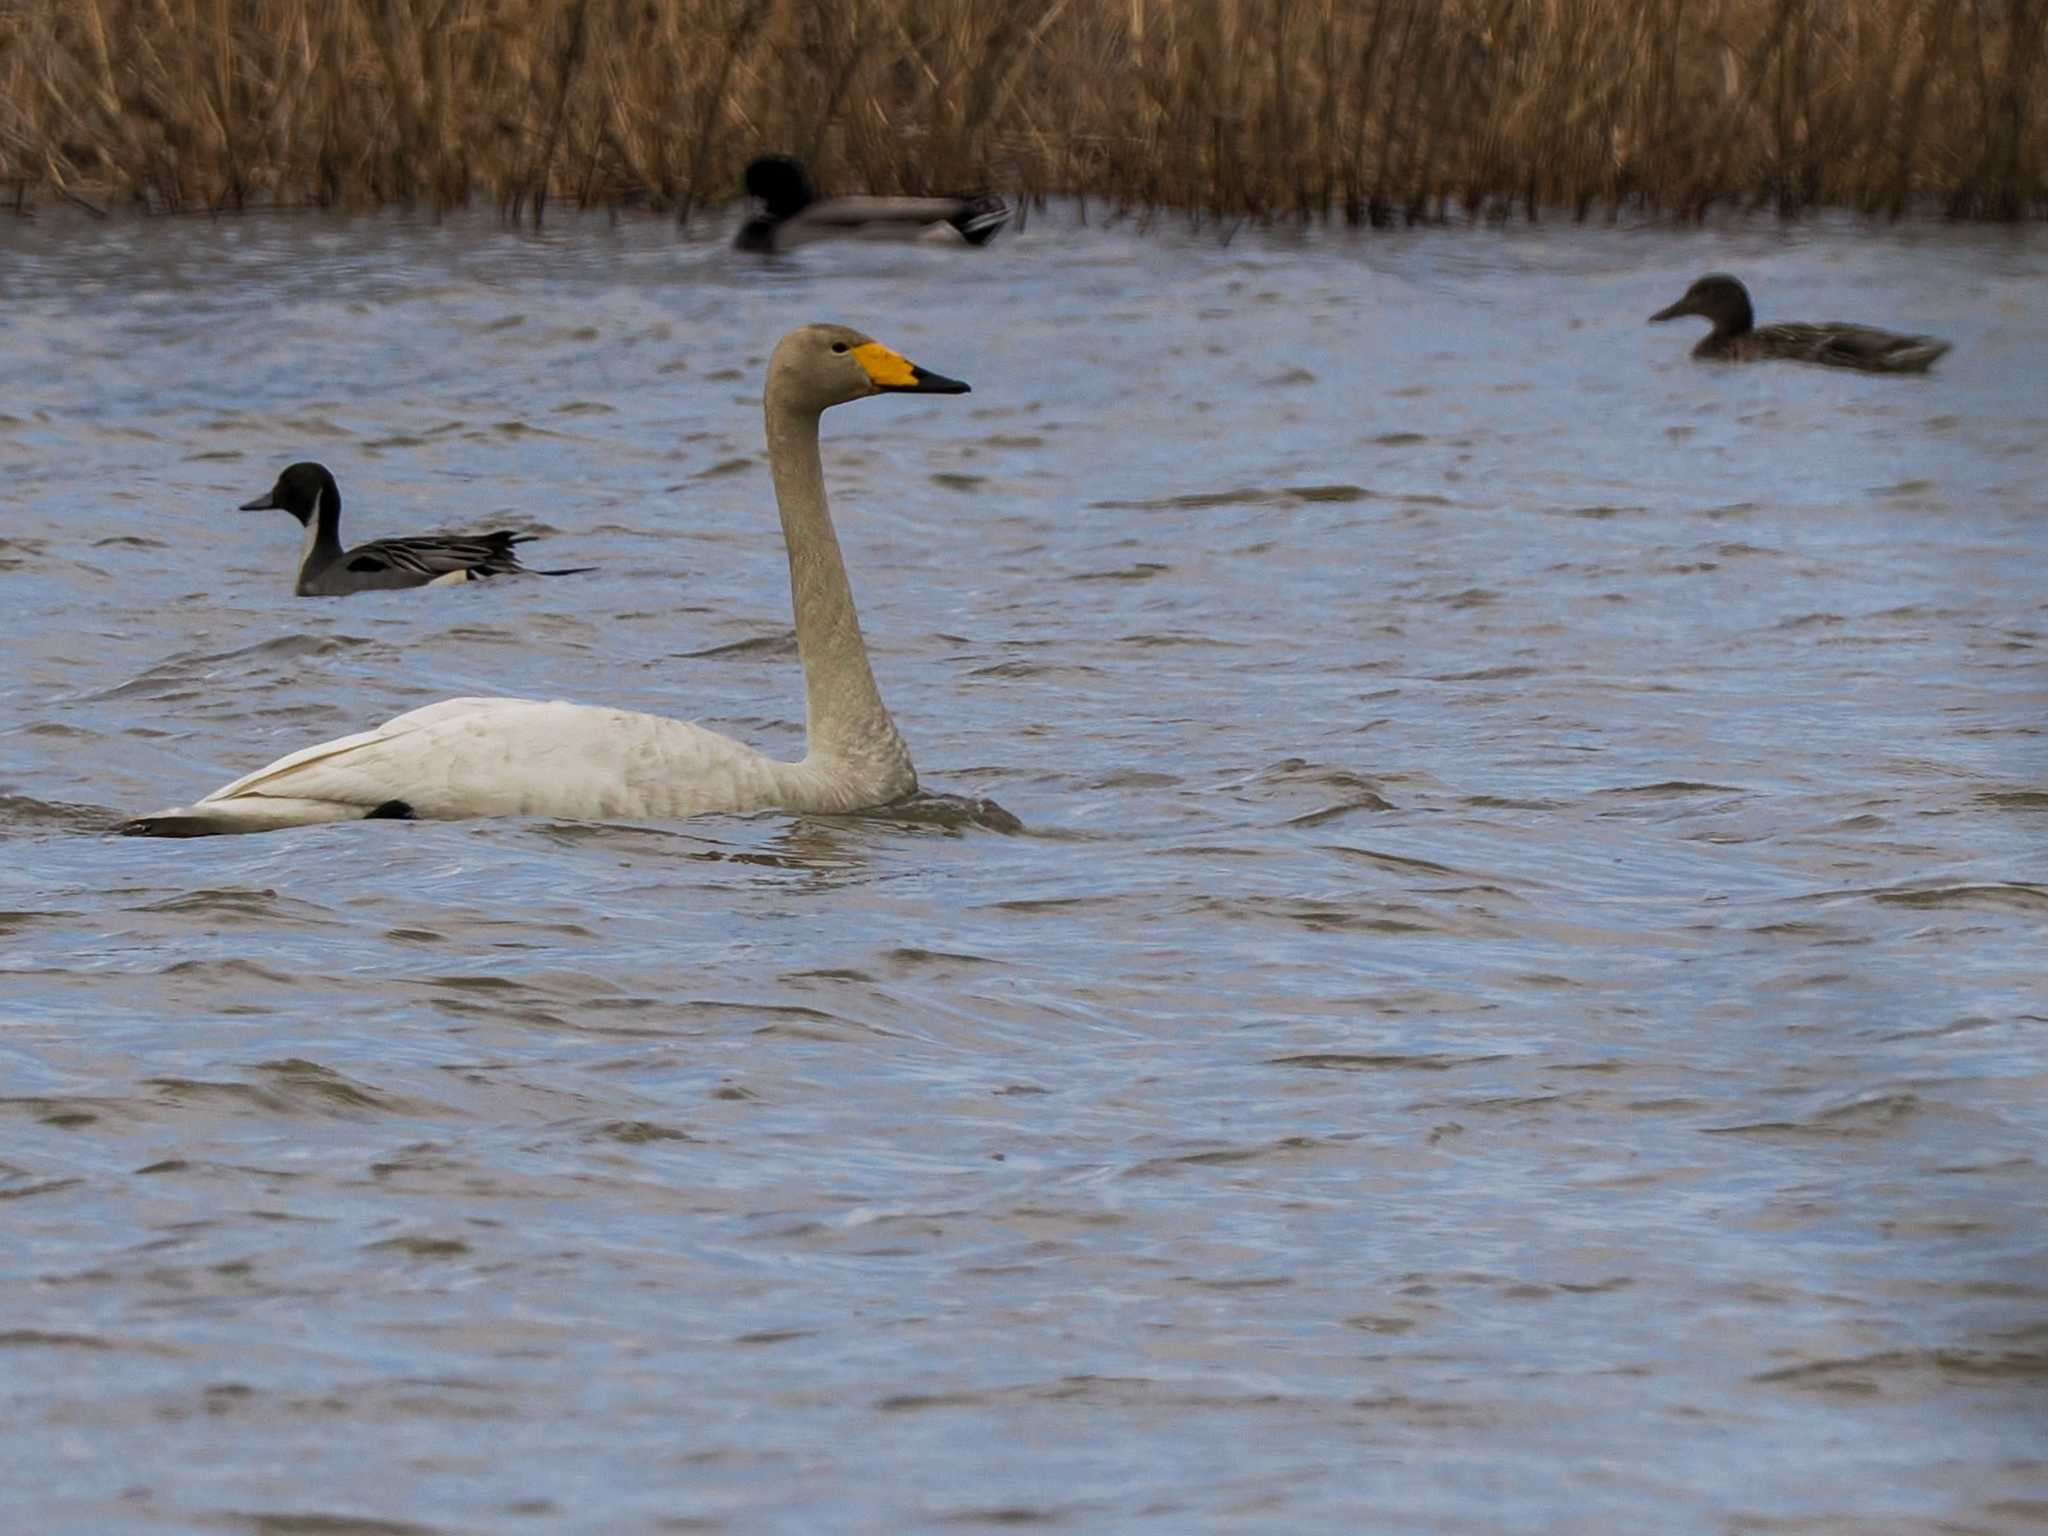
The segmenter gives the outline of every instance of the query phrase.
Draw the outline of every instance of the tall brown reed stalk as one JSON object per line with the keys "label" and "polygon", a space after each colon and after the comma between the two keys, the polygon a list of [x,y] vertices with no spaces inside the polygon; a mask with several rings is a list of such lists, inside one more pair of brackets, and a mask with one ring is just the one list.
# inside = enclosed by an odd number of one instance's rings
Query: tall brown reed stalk
{"label": "tall brown reed stalk", "polygon": [[1924,205],[1966,217],[2013,219],[2048,212],[2048,0],[0,0],[0,184],[18,207],[51,197],[172,211],[268,205],[416,203],[442,208],[489,196],[508,217],[539,219],[551,202],[691,211],[735,197],[745,160],[770,147],[799,153],[830,189],[916,192],[990,185],[1026,196],[1077,195],[1087,210],[1182,209],[1202,219],[1334,217],[1370,221],[1643,207],[1697,217],[1717,205],[1796,211],[1823,203],[1894,215]]}

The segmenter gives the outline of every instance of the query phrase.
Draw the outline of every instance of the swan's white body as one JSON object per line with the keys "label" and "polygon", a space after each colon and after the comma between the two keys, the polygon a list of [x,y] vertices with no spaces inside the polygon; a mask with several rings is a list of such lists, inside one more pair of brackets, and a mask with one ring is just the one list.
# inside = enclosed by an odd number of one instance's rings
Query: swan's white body
{"label": "swan's white body", "polygon": [[295,752],[216,791],[181,814],[219,820],[219,831],[257,830],[364,817],[396,801],[415,819],[539,815],[592,820],[664,820],[718,812],[743,812],[791,806],[825,813],[884,803],[915,788],[915,773],[861,774],[853,764],[782,763],[704,727],[659,716],[570,703],[509,698],[457,698],[403,714],[375,728]]}
{"label": "swan's white body", "polygon": [[827,406],[885,390],[963,392],[965,385],[925,373],[865,337],[839,327],[809,326],[786,335],[771,361],[765,401],[770,456],[789,559],[793,608],[807,692],[807,754],[800,762],[782,762],[694,723],[608,708],[511,698],[455,698],[403,714],[373,729],[296,751],[196,802],[131,822],[126,830],[142,835],[195,836],[383,817],[450,819],[491,816],[538,816],[598,820],[666,820],[706,813],[775,810],[839,813],[887,804],[917,789],[912,760],[876,689],[823,491],[817,420]]}

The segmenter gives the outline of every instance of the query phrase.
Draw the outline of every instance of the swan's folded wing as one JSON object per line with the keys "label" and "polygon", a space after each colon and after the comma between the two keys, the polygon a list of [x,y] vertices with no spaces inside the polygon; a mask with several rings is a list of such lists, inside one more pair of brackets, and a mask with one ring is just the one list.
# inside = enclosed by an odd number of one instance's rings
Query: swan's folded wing
{"label": "swan's folded wing", "polygon": [[800,772],[693,723],[611,709],[513,698],[470,698],[445,701],[396,718],[377,728],[294,752],[190,805],[136,819],[123,828],[138,835],[195,836],[351,819],[456,819],[481,816],[556,816],[590,820],[676,818],[708,812],[750,812],[785,805],[789,775]]}
{"label": "swan's folded wing", "polygon": [[530,702],[477,698],[461,698],[442,701],[396,717],[371,730],[342,737],[293,752],[205,796],[201,805],[255,794],[373,808],[393,798],[390,789],[379,790],[379,782],[389,783],[388,766],[393,747],[431,726],[462,716],[483,714],[499,704]]}
{"label": "swan's folded wing", "polygon": [[296,752],[217,791],[192,808],[271,810],[278,801],[346,808],[350,814],[435,820],[485,816],[551,815],[587,819],[665,819],[707,812],[761,810],[781,804],[786,766],[693,723],[600,707],[512,698],[453,699],[402,715],[375,729]]}

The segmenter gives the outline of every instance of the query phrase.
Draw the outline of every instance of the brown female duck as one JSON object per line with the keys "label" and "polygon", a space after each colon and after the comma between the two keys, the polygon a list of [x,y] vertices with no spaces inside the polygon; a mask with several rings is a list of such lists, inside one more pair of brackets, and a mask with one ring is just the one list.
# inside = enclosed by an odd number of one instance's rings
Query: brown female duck
{"label": "brown female duck", "polygon": [[1782,359],[1886,373],[1924,372],[1951,348],[1946,341],[1839,322],[1756,325],[1750,298],[1742,283],[1727,274],[1710,274],[1697,279],[1679,301],[1649,317],[1652,323],[1694,314],[1711,320],[1714,329],[1693,348],[1694,358],[1733,361]]}

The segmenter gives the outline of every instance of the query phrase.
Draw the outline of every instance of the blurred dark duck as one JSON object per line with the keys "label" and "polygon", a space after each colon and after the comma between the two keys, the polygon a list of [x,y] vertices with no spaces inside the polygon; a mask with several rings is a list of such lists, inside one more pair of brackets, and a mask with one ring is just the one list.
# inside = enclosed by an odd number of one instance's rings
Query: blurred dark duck
{"label": "blurred dark duck", "polygon": [[[240,506],[242,511],[286,510],[299,520],[306,533],[294,592],[301,596],[329,596],[447,584],[526,571],[513,547],[536,536],[503,531],[471,536],[437,536],[380,540],[344,550],[337,534],[341,502],[336,480],[322,464],[300,461],[285,468],[269,492]],[[565,570],[532,573],[547,575],[577,574]]]}
{"label": "blurred dark duck", "polygon": [[1711,320],[1714,329],[1693,348],[1694,358],[1735,361],[1786,359],[1875,372],[1924,372],[1951,348],[1946,341],[1839,322],[1779,323],[1757,328],[1748,291],[1734,276],[1711,273],[1696,280],[1679,301],[1649,317],[1651,322],[1661,322],[1692,314]]}
{"label": "blurred dark duck", "polygon": [[737,249],[753,252],[776,252],[818,239],[839,238],[903,241],[936,238],[980,246],[1010,219],[1010,207],[999,197],[844,197],[819,200],[798,160],[777,153],[756,158],[745,170],[745,190],[765,207],[742,224],[734,242]]}

